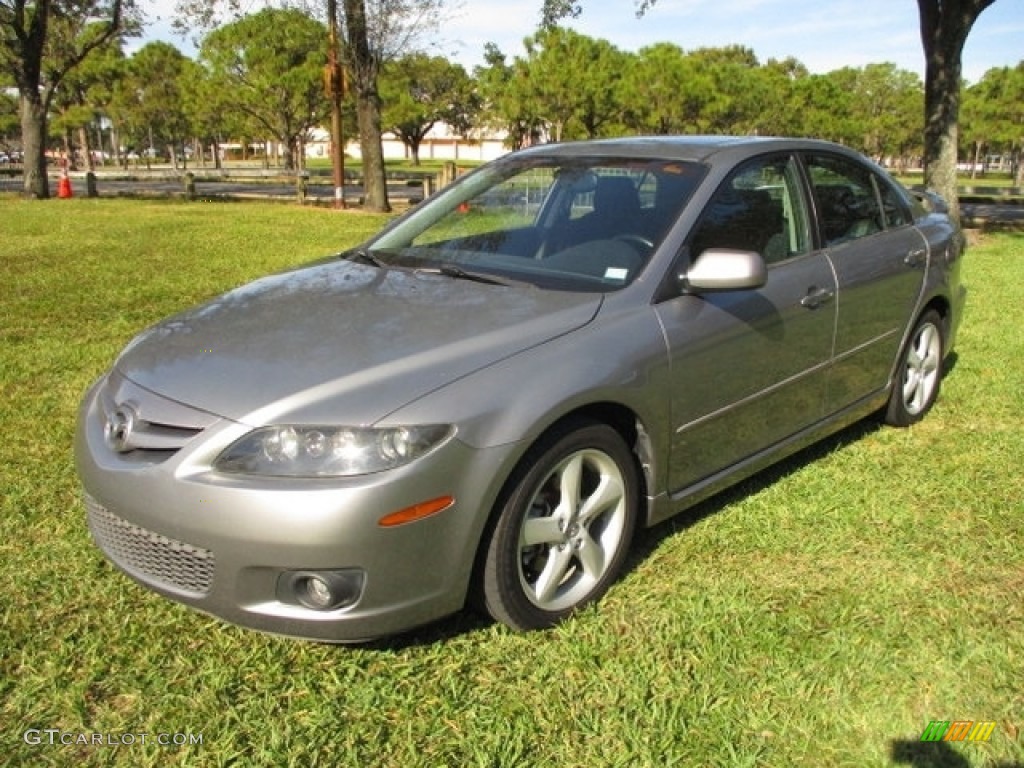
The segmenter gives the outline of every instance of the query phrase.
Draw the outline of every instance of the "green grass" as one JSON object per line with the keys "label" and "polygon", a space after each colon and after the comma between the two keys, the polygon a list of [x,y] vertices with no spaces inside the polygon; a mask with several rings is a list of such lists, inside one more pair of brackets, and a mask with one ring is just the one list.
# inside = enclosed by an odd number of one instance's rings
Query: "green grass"
{"label": "green grass", "polygon": [[[0,753],[11,766],[580,766],[928,766],[1009,768],[1024,761],[1024,539],[1021,412],[1024,400],[1024,341],[1019,331],[1024,285],[1024,235],[991,235],[970,250],[964,270],[971,292],[956,364],[933,414],[909,431],[859,426],[640,537],[629,571],[603,601],[552,632],[519,635],[465,614],[401,638],[357,647],[335,647],[275,638],[228,626],[147,592],[110,567],[89,541],[70,453],[75,409],[84,390],[136,331],[162,317],[263,273],[326,254],[357,241],[383,221],[382,217],[269,204],[188,204],[77,199],[65,201],[0,200],[0,424]],[[998,720],[988,744],[919,744],[920,734],[932,719]],[[119,740],[126,734],[149,734],[131,746],[26,744],[28,728]],[[158,733],[202,735],[202,745],[171,747],[154,744]]]}

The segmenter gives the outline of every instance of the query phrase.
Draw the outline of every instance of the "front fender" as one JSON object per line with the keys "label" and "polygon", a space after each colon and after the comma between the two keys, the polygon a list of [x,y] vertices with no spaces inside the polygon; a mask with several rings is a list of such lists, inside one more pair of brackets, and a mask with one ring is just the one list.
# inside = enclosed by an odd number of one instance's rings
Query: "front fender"
{"label": "front fender", "polygon": [[451,423],[457,426],[459,439],[478,449],[515,444],[520,457],[546,429],[572,413],[594,405],[611,404],[631,410],[650,439],[653,471],[651,496],[665,489],[660,467],[665,467],[670,433],[669,361],[664,336],[652,307],[639,309],[603,312],[588,325],[517,354],[439,389],[389,415],[382,424]]}

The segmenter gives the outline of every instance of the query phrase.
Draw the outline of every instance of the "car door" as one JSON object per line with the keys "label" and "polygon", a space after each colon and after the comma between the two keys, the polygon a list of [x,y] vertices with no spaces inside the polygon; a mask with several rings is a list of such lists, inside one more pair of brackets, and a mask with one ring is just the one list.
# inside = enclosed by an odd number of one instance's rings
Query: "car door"
{"label": "car door", "polygon": [[835,362],[828,382],[827,411],[834,412],[885,387],[922,291],[928,259],[927,243],[916,228],[903,200],[886,180],[865,164],[839,154],[817,153],[806,156],[806,164],[821,227],[821,237],[836,271],[839,293]]}
{"label": "car door", "polygon": [[775,155],[751,160],[737,168],[715,193],[687,241],[691,260],[710,247],[759,252],[767,263],[767,281],[761,289],[677,296],[656,306],[670,351],[673,432],[669,473],[672,490],[680,490],[769,447],[820,419],[823,414],[827,368],[831,357],[836,309],[834,275],[826,255],[813,249],[809,215],[797,160],[788,155]]}

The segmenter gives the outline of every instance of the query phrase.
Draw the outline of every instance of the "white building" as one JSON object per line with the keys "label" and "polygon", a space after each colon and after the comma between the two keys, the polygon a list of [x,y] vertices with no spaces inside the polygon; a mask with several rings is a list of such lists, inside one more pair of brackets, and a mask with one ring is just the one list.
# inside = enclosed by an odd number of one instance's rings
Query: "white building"
{"label": "white building", "polygon": [[[470,139],[454,135],[446,124],[439,123],[434,126],[421,143],[419,152],[420,160],[487,162],[511,151],[504,145],[505,133],[497,133],[474,139]],[[306,158],[324,158],[330,156],[330,135],[326,129],[314,129],[312,138],[306,142]],[[412,160],[411,153],[401,140],[391,133],[384,133],[382,143],[384,160]],[[358,140],[346,140],[345,156],[358,159],[362,156]]]}

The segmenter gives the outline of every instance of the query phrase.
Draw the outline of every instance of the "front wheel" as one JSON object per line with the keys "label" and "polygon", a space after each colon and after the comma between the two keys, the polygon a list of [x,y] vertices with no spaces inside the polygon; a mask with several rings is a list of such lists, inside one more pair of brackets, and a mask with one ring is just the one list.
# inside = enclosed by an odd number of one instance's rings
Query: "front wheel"
{"label": "front wheel", "polygon": [[483,606],[493,618],[521,631],[553,626],[580,607],[599,598],[614,581],[622,567],[636,523],[638,502],[638,472],[634,457],[620,435],[608,425],[584,421],[561,430],[544,439],[527,454],[511,482],[511,488],[499,504],[497,521],[487,542],[480,584]]}
{"label": "front wheel", "polygon": [[919,319],[902,353],[897,373],[898,378],[894,385],[885,414],[885,422],[894,426],[907,426],[921,420],[931,408],[937,398],[941,384],[944,348],[943,321],[936,311],[928,310]]}

